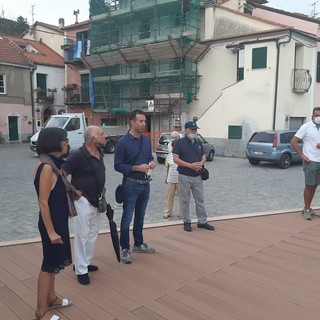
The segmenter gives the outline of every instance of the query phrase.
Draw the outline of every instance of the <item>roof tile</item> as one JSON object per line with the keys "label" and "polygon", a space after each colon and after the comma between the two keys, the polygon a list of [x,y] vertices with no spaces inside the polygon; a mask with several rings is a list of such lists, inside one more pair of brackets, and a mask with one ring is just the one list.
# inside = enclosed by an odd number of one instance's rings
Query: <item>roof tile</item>
{"label": "roof tile", "polygon": [[[14,63],[21,64],[36,64],[53,66],[60,67],[64,67],[64,61],[63,57],[50,48],[45,44],[41,42],[33,40],[21,38],[5,35],[0,35],[0,62]],[[28,48],[26,51],[24,47]]]}

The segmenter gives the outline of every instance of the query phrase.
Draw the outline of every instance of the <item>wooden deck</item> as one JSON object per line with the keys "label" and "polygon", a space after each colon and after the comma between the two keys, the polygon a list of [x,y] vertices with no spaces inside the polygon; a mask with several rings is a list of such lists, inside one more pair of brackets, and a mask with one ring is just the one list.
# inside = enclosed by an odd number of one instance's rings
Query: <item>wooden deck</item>
{"label": "wooden deck", "polygon": [[[99,265],[100,271],[91,274],[91,283],[88,287],[78,284],[71,266],[57,276],[56,289],[59,294],[72,300],[74,305],[56,312],[62,319],[79,320],[110,320],[114,319],[129,320],[163,320],[203,320],[207,319],[226,320],[315,320],[320,318],[320,220],[317,216],[311,221],[304,221],[299,212],[256,217],[215,221],[216,232],[198,229],[194,224],[192,233],[183,232],[182,225],[167,225],[163,227],[146,228],[144,232],[145,240],[157,249],[154,255],[132,254],[133,261],[131,265],[118,264],[114,255],[109,234],[99,234],[93,263]],[[42,255],[40,242],[14,245],[0,246],[0,320],[33,319],[36,296],[36,282]]]}

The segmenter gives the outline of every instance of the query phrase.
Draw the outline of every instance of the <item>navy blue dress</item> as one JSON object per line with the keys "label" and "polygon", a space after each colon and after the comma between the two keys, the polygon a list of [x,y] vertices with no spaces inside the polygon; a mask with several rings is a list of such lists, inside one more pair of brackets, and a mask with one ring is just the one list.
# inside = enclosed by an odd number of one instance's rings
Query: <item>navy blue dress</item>
{"label": "navy blue dress", "polygon": [[[63,244],[52,244],[48,235],[40,212],[39,216],[38,227],[40,232],[43,248],[43,260],[41,268],[42,272],[57,273],[66,266],[72,264],[68,217],[68,205],[65,187],[60,176],[59,176],[55,185],[50,194],[48,201],[52,222],[56,233],[62,237]],[[39,197],[39,185],[40,175],[44,165],[42,162],[38,168],[35,178],[34,183],[38,197]],[[59,169],[64,162],[64,159],[59,159],[51,155],[50,157]]]}

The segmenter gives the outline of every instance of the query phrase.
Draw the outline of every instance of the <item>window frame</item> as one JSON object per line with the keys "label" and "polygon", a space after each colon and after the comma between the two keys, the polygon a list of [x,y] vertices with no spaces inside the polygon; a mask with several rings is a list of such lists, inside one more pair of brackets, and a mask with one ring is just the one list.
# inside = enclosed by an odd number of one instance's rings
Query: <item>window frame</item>
{"label": "window frame", "polygon": [[1,95],[5,95],[7,93],[6,82],[6,75],[4,74],[0,74],[0,77],[2,77],[2,82],[0,79],[0,83],[3,82],[3,85],[0,84],[0,93]]}

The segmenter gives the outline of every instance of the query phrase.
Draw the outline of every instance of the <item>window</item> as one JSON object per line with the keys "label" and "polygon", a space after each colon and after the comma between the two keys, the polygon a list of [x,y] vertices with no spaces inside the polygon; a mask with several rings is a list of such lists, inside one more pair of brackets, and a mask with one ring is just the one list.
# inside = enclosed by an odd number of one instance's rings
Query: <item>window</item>
{"label": "window", "polygon": [[79,41],[84,41],[89,39],[89,31],[80,31],[82,32],[77,32],[76,35],[76,40]]}
{"label": "window", "polygon": [[144,61],[141,61],[139,65],[139,72],[142,73],[149,73],[150,71],[150,61],[148,60]]}
{"label": "window", "polygon": [[228,139],[242,139],[242,126],[238,125],[229,125],[228,128]]}
{"label": "window", "polygon": [[139,26],[139,39],[145,39],[150,38],[150,30],[151,28],[150,21],[142,21],[140,25]]}
{"label": "window", "polygon": [[244,79],[244,49],[240,49],[242,50],[238,50],[237,55],[237,61],[238,65],[237,72],[237,81],[240,81]]}
{"label": "window", "polygon": [[286,143],[290,144],[290,143],[292,139],[295,134],[295,132],[288,132],[280,134],[280,143]]}
{"label": "window", "polygon": [[267,47],[263,47],[259,48],[253,48],[252,51],[252,69],[259,69],[266,68],[267,64]]}
{"label": "window", "polygon": [[66,126],[65,129],[67,131],[72,131],[79,130],[80,128],[80,118],[72,118]]}
{"label": "window", "polygon": [[90,96],[89,79],[89,74],[81,74],[81,92],[82,102],[89,102],[90,100]]}
{"label": "window", "polygon": [[6,92],[6,82],[5,75],[1,74],[0,75],[0,94],[5,94]]}
{"label": "window", "polygon": [[37,73],[36,77],[37,81],[37,98],[40,99],[41,99],[47,96],[47,75],[45,74]]}

